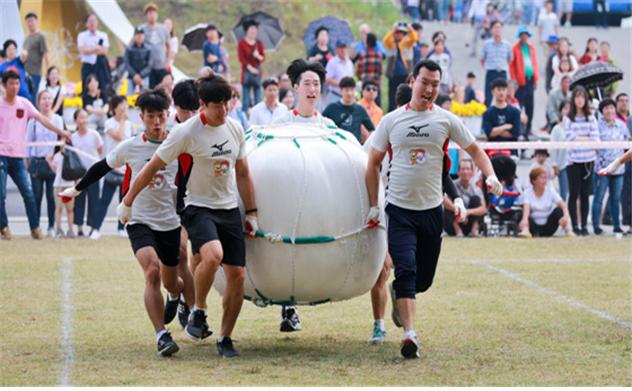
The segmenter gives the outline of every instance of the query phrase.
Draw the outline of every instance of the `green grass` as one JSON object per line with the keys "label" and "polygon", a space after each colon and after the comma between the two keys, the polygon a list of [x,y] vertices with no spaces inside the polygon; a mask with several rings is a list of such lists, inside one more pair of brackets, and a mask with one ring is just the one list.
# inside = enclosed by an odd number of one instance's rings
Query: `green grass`
{"label": "green grass", "polygon": [[[609,385],[632,386],[632,331],[566,304],[471,262],[481,260],[624,320],[632,322],[632,241],[607,238],[531,240],[497,239],[467,240],[446,240],[434,285],[427,293],[418,296],[417,327],[421,337],[423,359],[405,362],[397,353],[401,332],[387,319],[388,341],[382,346],[367,346],[372,321],[369,294],[346,302],[299,308],[304,330],[291,336],[278,333],[278,307],[258,308],[246,302],[234,334],[243,357],[235,360],[220,360],[211,341],[200,344],[189,341],[174,323],[171,328],[181,350],[173,359],[161,359],[155,355],[154,335],[142,303],[143,277],[126,240],[111,237],[100,241],[33,241],[21,237],[13,242],[0,242],[0,290],[4,293],[0,310],[0,386],[57,385],[63,359],[61,349],[61,272],[64,258],[73,257],[72,287],[74,360],[69,377],[72,385],[262,385],[387,385],[590,386]],[[219,329],[220,301],[214,289],[209,296],[209,323],[214,330]]]}

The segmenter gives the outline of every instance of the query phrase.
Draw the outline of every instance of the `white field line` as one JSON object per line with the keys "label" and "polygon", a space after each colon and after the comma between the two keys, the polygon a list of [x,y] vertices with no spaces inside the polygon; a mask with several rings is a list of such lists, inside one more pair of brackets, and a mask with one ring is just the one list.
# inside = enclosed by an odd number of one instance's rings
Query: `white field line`
{"label": "white field line", "polygon": [[72,284],[73,262],[73,258],[64,258],[61,269],[62,279],[61,284],[62,292],[61,315],[61,348],[63,359],[62,367],[59,378],[59,386],[70,386],[70,374],[74,359],[74,350],[72,342],[72,331],[73,305],[71,300],[72,292]]}
{"label": "white field line", "polygon": [[523,278],[516,274],[504,269],[497,267],[485,262],[477,261],[472,261],[471,263],[485,268],[498,273],[505,277],[524,285],[534,290],[551,296],[558,301],[571,306],[577,309],[585,311],[598,317],[615,323],[627,329],[632,330],[632,322],[627,321],[616,317],[604,311],[599,310],[578,301],[570,297],[561,294],[549,288],[544,287]]}
{"label": "white field line", "polygon": [[[580,259],[558,258],[549,258],[537,259],[533,258],[523,259],[517,259],[498,259],[485,261],[490,264],[510,264],[517,263],[521,264],[530,263],[537,263],[544,264],[548,263],[557,264],[571,264],[594,263],[621,263],[632,264],[632,258],[628,259]],[[473,260],[465,260],[466,263],[476,263],[479,261]]]}

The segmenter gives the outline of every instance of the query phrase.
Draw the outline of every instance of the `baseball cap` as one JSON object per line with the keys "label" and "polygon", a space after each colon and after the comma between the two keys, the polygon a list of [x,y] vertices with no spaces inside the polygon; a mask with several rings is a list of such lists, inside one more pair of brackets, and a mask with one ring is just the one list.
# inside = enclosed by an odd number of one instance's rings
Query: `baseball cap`
{"label": "baseball cap", "polygon": [[139,34],[144,34],[144,30],[141,26],[134,28],[134,35]]}

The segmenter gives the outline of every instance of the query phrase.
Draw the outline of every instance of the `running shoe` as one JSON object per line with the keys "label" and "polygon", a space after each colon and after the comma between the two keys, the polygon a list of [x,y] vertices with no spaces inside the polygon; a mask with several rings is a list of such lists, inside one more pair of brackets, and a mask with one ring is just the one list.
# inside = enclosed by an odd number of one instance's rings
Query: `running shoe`
{"label": "running shoe", "polygon": [[177,310],[178,318],[180,325],[184,328],[186,327],[190,313],[190,308],[182,298],[182,294],[178,302]]}
{"label": "running shoe", "polygon": [[407,359],[420,358],[419,343],[418,339],[415,335],[415,337],[403,339],[400,346],[401,350],[400,351],[403,357]]}
{"label": "running shoe", "polygon": [[171,322],[175,317],[177,313],[179,298],[174,299],[176,300],[171,300],[169,294],[167,294],[166,297],[165,301],[164,314],[164,323],[167,324],[171,323]]}
{"label": "running shoe", "polygon": [[386,331],[381,329],[377,323],[374,323],[373,331],[371,336],[368,340],[369,345],[376,345],[383,344],[385,340],[386,332]]}
{"label": "running shoe", "polygon": [[179,347],[172,338],[170,333],[166,331],[160,338],[157,342],[157,347],[158,355],[164,357],[168,357],[175,353],[179,351]]}
{"label": "running shoe", "polygon": [[216,341],[217,350],[219,355],[225,358],[229,358],[236,357],[240,356],[240,353],[234,348],[232,339],[229,337],[224,337],[222,342]]}
{"label": "running shoe", "polygon": [[291,306],[286,307],[284,305],[281,310],[281,314],[282,320],[280,324],[280,332],[293,332],[302,330],[299,317],[295,307]]}
{"label": "running shoe", "polygon": [[191,313],[188,322],[185,328],[185,333],[191,338],[198,341],[202,340],[212,335],[212,331],[210,329],[206,320],[208,316],[201,310],[196,310]]}

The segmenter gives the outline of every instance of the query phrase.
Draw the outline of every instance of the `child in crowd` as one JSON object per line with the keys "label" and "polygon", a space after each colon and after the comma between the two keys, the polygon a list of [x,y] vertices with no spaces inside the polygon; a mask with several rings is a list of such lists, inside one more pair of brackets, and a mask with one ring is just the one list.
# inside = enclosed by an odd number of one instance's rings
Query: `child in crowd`
{"label": "child in crowd", "polygon": [[[47,156],[46,160],[55,174],[55,178],[53,184],[55,196],[55,222],[56,238],[74,238],[75,236],[72,228],[74,217],[74,198],[67,202],[63,202],[59,194],[70,187],[74,187],[75,183],[74,181],[63,180],[62,175],[64,146],[62,145],[55,148],[53,152]],[[62,215],[64,209],[66,211],[67,221],[67,230],[65,235],[62,229]]]}
{"label": "child in crowd", "polygon": [[556,176],[552,167],[547,161],[549,157],[548,150],[544,149],[535,149],[533,157],[535,160],[530,167],[529,170],[530,171],[537,167],[541,168],[546,172],[547,176],[547,180],[552,180],[556,178]]}

